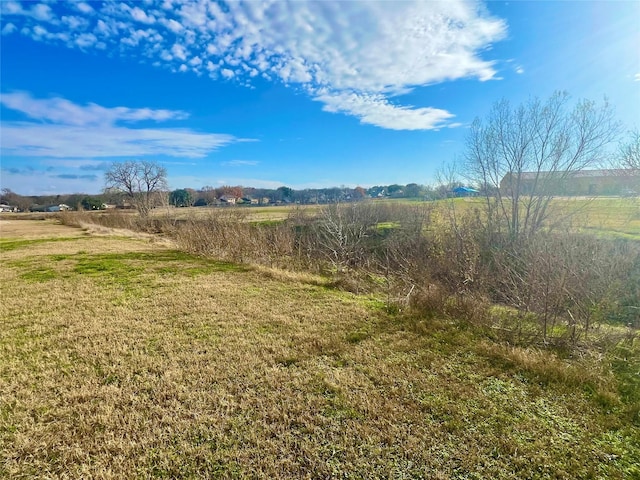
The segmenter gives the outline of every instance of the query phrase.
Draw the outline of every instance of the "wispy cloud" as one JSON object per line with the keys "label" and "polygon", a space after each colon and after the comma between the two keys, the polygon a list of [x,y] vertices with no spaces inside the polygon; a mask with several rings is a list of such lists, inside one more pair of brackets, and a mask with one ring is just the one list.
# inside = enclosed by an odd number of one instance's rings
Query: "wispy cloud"
{"label": "wispy cloud", "polygon": [[136,109],[121,107],[108,108],[94,104],[82,106],[61,98],[45,99],[36,99],[23,92],[0,95],[0,103],[5,107],[22,113],[35,121],[2,121],[1,141],[3,153],[16,156],[59,158],[75,158],[92,159],[96,158],[159,155],[196,158],[205,156],[211,152],[238,139],[231,135],[195,132],[187,129],[167,128],[132,128],[118,123],[133,123],[148,120],[159,122],[167,120],[179,120],[188,117],[185,112],[168,110]]}
{"label": "wispy cloud", "polygon": [[436,107],[399,105],[390,99],[414,88],[464,78],[474,78],[484,81],[497,78],[493,62],[482,58],[493,43],[505,37],[506,23],[490,16],[480,2],[463,0],[440,2],[405,1],[401,2],[318,2],[286,1],[221,3],[213,1],[159,0],[155,1],[76,5],[77,15],[67,15],[64,22],[58,4],[22,4],[7,2],[1,5],[3,20],[15,24],[16,28],[7,27],[6,35],[20,32],[38,41],[62,43],[71,48],[104,49],[128,55],[133,54],[176,72],[190,71],[245,84],[256,76],[300,87],[313,98],[325,103],[325,110],[356,116],[361,122],[394,129],[433,129],[451,122],[453,114]]}
{"label": "wispy cloud", "polygon": [[14,167],[8,168],[2,168],[2,175],[0,175],[0,180],[1,186],[10,186],[11,189],[23,195],[39,195],[56,194],[74,192],[97,193],[102,189],[103,185],[102,175],[93,174],[75,173],[71,171],[60,173],[60,169],[49,167],[44,169],[31,166],[18,168]]}
{"label": "wispy cloud", "polygon": [[634,76],[634,81],[639,82],[640,82],[640,73],[636,73]]}
{"label": "wispy cloud", "polygon": [[23,113],[32,119],[70,125],[86,126],[91,125],[107,125],[119,122],[137,122],[147,120],[152,120],[158,122],[175,119],[180,120],[188,118],[188,113],[181,111],[175,111],[160,109],[151,109],[147,108],[135,109],[124,107],[106,108],[93,103],[83,106],[62,98],[36,99],[26,92],[13,92],[0,95],[0,103],[6,107]]}
{"label": "wispy cloud", "polygon": [[53,178],[57,178],[71,180],[86,180],[94,182],[98,180],[100,178],[96,175],[87,175],[65,174],[58,174],[56,175],[52,175],[49,177]]}
{"label": "wispy cloud", "polygon": [[270,180],[262,178],[226,177],[222,178],[213,176],[206,177],[200,176],[192,176],[186,175],[184,176],[171,176],[170,181],[170,188],[183,188],[186,186],[190,186],[194,188],[200,188],[206,186],[213,186],[234,185],[249,186],[257,188],[268,188],[275,189],[287,184],[285,182],[277,180]]}
{"label": "wispy cloud", "polygon": [[106,161],[97,160],[75,159],[42,159],[40,164],[51,169],[63,167],[61,168],[77,169],[83,171],[105,171],[110,167],[111,163]]}
{"label": "wispy cloud", "polygon": [[259,162],[258,161],[246,160],[233,160],[229,161],[221,162],[221,166],[235,167],[248,166],[254,166],[259,164]]}

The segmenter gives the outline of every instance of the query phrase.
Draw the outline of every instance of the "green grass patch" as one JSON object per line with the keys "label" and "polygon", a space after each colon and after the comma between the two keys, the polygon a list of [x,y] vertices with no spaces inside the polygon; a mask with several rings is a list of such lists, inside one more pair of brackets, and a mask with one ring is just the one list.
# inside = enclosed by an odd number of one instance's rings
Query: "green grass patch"
{"label": "green grass patch", "polygon": [[637,345],[621,344],[610,354],[610,359],[613,371],[618,381],[618,389],[624,403],[626,409],[626,413],[631,423],[640,428],[640,345],[636,344]]}
{"label": "green grass patch", "polygon": [[50,238],[28,239],[17,240],[12,238],[0,238],[0,252],[5,251],[5,252],[28,247],[45,243],[60,242],[74,241],[84,238],[82,237],[58,237],[56,238]]}
{"label": "green grass patch", "polygon": [[7,262],[7,266],[20,270],[19,277],[27,282],[44,282],[60,278],[70,279],[77,278],[109,278],[109,285],[132,286],[141,281],[141,277],[153,275],[193,277],[218,272],[240,272],[247,271],[248,267],[230,263],[201,258],[179,251],[160,251],[158,252],[131,252],[100,254],[79,253],[75,254],[58,254],[39,257],[27,257]]}
{"label": "green grass patch", "polygon": [[271,219],[269,220],[258,220],[248,222],[255,226],[262,227],[274,227],[283,224],[285,221],[285,219]]}
{"label": "green grass patch", "polygon": [[357,330],[355,331],[349,332],[346,336],[346,340],[348,343],[355,344],[359,343],[367,339],[371,336],[369,332],[366,330]]}
{"label": "green grass patch", "polygon": [[65,255],[57,255],[50,257],[54,260],[59,261],[72,259],[77,261],[74,271],[79,274],[93,276],[102,276],[107,275],[111,276],[130,277],[145,273],[158,273],[164,275],[183,275],[194,276],[217,272],[238,272],[247,271],[248,267],[235,264],[197,257],[183,252],[169,250],[156,252],[128,252],[120,254],[101,254],[69,256]]}
{"label": "green grass patch", "polygon": [[45,267],[39,267],[35,269],[21,274],[20,277],[22,279],[29,282],[45,282],[54,279],[58,277],[58,272],[52,269]]}

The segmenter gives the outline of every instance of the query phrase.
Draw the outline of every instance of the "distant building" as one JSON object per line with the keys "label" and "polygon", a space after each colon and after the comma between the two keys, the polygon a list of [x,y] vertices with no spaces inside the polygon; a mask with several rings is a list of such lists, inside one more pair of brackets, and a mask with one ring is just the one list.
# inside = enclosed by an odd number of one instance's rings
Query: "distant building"
{"label": "distant building", "polygon": [[477,190],[469,187],[459,186],[461,187],[457,187],[452,190],[453,195],[457,197],[464,197],[477,196],[480,192]]}
{"label": "distant building", "polygon": [[30,211],[35,212],[55,212],[68,211],[73,209],[65,204],[61,204],[55,205],[33,205],[30,207]]}
{"label": "distant building", "polygon": [[68,211],[73,209],[69,206],[65,204],[60,204],[58,205],[53,205],[47,206],[45,211],[50,212],[55,212]]}
{"label": "distant building", "polygon": [[236,198],[232,196],[224,195],[219,198],[220,202],[221,202],[224,204],[232,205],[236,203]]}
{"label": "distant building", "polygon": [[6,205],[8,204],[0,204],[0,212],[18,212],[18,208],[14,206]]}
{"label": "distant building", "polygon": [[600,169],[598,170],[583,170],[572,172],[523,172],[519,175],[512,173],[506,174],[500,183],[500,189],[506,196],[516,187],[515,182],[519,182],[519,194],[528,195],[534,191],[557,196],[618,196],[640,193],[640,176],[634,175],[631,170],[621,169]]}

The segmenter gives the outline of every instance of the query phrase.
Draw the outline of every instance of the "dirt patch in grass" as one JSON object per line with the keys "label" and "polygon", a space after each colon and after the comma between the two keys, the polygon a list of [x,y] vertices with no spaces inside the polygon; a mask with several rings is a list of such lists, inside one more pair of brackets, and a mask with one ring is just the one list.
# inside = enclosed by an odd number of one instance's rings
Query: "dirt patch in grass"
{"label": "dirt patch in grass", "polygon": [[56,219],[36,220],[8,220],[0,219],[0,238],[7,239],[28,239],[66,237],[79,237],[85,233],[80,229],[70,228],[60,224]]}

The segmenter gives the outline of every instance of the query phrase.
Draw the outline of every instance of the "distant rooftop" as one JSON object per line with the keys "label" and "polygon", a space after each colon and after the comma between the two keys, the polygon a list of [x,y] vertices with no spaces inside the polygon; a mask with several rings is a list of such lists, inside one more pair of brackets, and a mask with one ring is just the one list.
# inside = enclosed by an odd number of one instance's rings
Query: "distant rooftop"
{"label": "distant rooftop", "polygon": [[554,176],[565,176],[573,178],[584,178],[605,177],[628,176],[630,175],[630,170],[626,169],[595,169],[591,170],[580,170],[572,172],[565,172],[561,171],[555,172],[521,172],[521,179],[535,179],[537,175],[543,177],[551,174]]}

